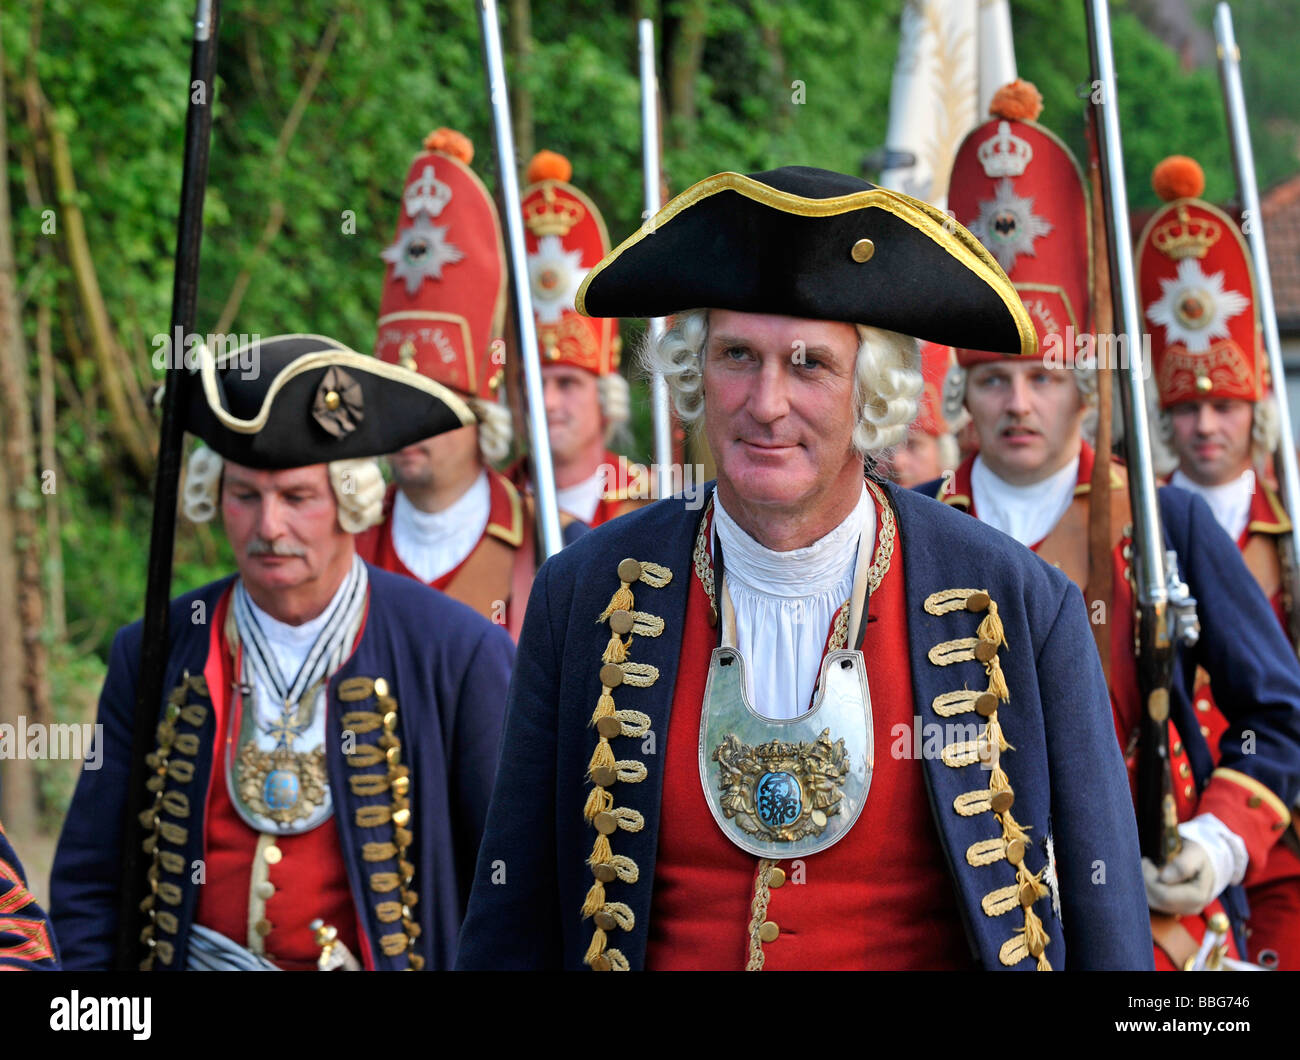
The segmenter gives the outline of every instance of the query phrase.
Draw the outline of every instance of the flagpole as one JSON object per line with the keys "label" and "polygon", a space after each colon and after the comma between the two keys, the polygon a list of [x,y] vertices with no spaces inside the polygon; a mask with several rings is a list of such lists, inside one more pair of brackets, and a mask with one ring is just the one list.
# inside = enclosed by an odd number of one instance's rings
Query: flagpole
{"label": "flagpole", "polygon": [[1243,220],[1242,228],[1248,242],[1256,276],[1258,302],[1264,342],[1278,414],[1279,437],[1275,466],[1283,508],[1291,518],[1291,530],[1282,539],[1285,595],[1288,599],[1288,629],[1294,649],[1300,650],[1300,521],[1296,520],[1297,504],[1300,500],[1300,477],[1293,433],[1264,225],[1240,72],[1240,52],[1236,42],[1230,5],[1222,1],[1217,6],[1214,20],[1219,68]]}
{"label": "flagpole", "polygon": [[[643,155],[644,223],[649,224],[662,206],[662,170],[660,150],[659,89],[656,67],[654,25],[652,19],[641,19],[638,24]],[[661,371],[654,369],[651,378],[652,420],[653,426],[653,454],[657,475],[657,498],[669,497],[674,493],[673,473],[672,417],[667,383]],[[656,345],[665,333],[666,321],[660,317],[648,321],[649,340]]]}
{"label": "flagpole", "polygon": [[479,12],[490,106],[493,118],[494,135],[503,218],[514,299],[516,336],[523,367],[533,485],[540,543],[544,559],[557,554],[563,546],[554,473],[545,408],[545,402],[522,219],[516,159],[496,0],[480,0]]}

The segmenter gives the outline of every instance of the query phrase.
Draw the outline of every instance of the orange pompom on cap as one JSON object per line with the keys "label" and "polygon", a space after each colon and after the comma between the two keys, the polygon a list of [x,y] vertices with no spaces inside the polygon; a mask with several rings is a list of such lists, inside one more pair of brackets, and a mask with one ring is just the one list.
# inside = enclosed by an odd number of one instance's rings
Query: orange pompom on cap
{"label": "orange pompom on cap", "polygon": [[431,132],[425,139],[423,146],[428,150],[440,152],[456,159],[467,165],[471,164],[474,154],[473,144],[466,135],[456,130],[444,127]]}
{"label": "orange pompom on cap", "polygon": [[989,112],[992,117],[1008,120],[1033,121],[1037,119],[1043,108],[1043,102],[1041,94],[1033,83],[1022,79],[1017,79],[998,89],[990,103]]}
{"label": "orange pompom on cap", "polygon": [[1158,196],[1166,202],[1181,198],[1198,198],[1204,193],[1205,179],[1201,165],[1195,160],[1187,156],[1175,155],[1166,158],[1155,167],[1152,176],[1152,186]]}
{"label": "orange pompom on cap", "polygon": [[529,164],[526,173],[526,183],[533,184],[546,180],[553,180],[568,183],[572,175],[572,165],[564,155],[548,150],[543,150],[536,153]]}

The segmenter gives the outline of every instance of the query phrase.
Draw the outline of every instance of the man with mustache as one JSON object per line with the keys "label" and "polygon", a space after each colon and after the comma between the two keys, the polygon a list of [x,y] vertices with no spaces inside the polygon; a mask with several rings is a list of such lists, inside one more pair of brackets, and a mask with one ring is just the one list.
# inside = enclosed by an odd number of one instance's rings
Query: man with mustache
{"label": "man with mustache", "polygon": [[[1205,177],[1197,161],[1185,156],[1171,156],[1156,166],[1151,183],[1166,204],[1152,216],[1139,239],[1136,259],[1143,309],[1150,326],[1159,412],[1156,424],[1161,438],[1179,460],[1169,482],[1205,498],[1220,525],[1237,544],[1246,565],[1272,605],[1283,630],[1288,628],[1287,610],[1300,602],[1285,600],[1280,543],[1291,531],[1290,519],[1266,473],[1278,442],[1278,419],[1273,397],[1266,392],[1254,275],[1245,243],[1233,219],[1201,198]],[[1294,821],[1262,865],[1249,872],[1246,890],[1250,911],[1247,950],[1254,961],[1279,970],[1300,970],[1300,840]],[[1215,705],[1209,674],[1198,669],[1193,698],[1200,730],[1215,754],[1230,722]]]}
{"label": "man with mustache", "polygon": [[[389,457],[394,481],[383,500],[381,520],[357,539],[358,552],[365,560],[446,593],[518,635],[537,562],[532,496],[496,469],[509,455],[512,436],[510,413],[499,397],[505,374],[505,344],[500,340],[506,301],[506,267],[499,220],[493,199],[470,166],[474,147],[463,134],[443,127],[430,135],[408,170],[394,243],[382,255],[386,263],[375,350],[378,359],[412,369],[454,392],[474,413],[472,421],[435,437],[415,441]],[[567,542],[584,529],[567,516],[561,519]]]}
{"label": "man with mustache", "polygon": [[355,966],[383,969],[447,968],[452,962],[495,765],[513,647],[506,633],[458,602],[361,561],[352,538],[378,518],[384,487],[374,456],[474,420],[465,402],[439,384],[317,336],[291,335],[258,342],[256,379],[239,374],[239,350],[220,365],[208,357],[187,396],[186,427],[205,442],[190,458],[182,505],[188,518],[201,523],[220,512],[239,572],[175,599],[156,750],[149,757],[154,806],[123,835],[141,632],[138,622],[117,633],[99,709],[104,741],[101,769],[83,771],[60,838],[52,878],[52,912],[69,969],[111,968],[119,908],[123,843],[141,844],[150,862],[142,967],[153,969],[311,969],[328,953]]}
{"label": "man with mustache", "polygon": [[[719,173],[682,192],[587,275],[577,309],[593,316],[674,316],[646,360],[666,376],[683,423],[701,424],[717,463],[718,483],[703,511],[673,497],[619,518],[547,561],[533,589],[512,687],[502,761],[458,959],[465,968],[665,969],[1052,968],[1150,967],[1137,841],[1099,665],[1076,652],[1088,626],[1079,592],[1065,577],[1002,536],[874,473],[877,454],[903,440],[922,386],[916,336],[947,345],[963,340],[1029,358],[1037,347],[1032,325],[1006,279],[970,234],[924,203],[837,173],[795,165],[757,174]],[[493,886],[494,863],[509,862],[509,886]]]}
{"label": "man with mustache", "polygon": [[[1090,568],[1089,513],[1094,502],[1094,452],[1083,437],[1084,423],[1096,399],[1097,375],[1086,358],[1091,325],[1091,235],[1083,176],[1066,146],[1037,122],[1036,89],[1020,81],[995,96],[992,119],[970,133],[955,157],[950,205],[1000,260],[1033,318],[1045,355],[1015,364],[975,348],[958,348],[954,391],[961,394],[981,444],[950,480],[927,487],[947,503],[997,528],[1066,572],[1086,594],[1095,631],[1077,646],[1091,655],[1095,635],[1104,652],[1118,740],[1135,774],[1140,713],[1133,623],[1134,601],[1127,483],[1122,466],[1108,468],[1111,571]],[[1287,806],[1300,785],[1300,668],[1237,552],[1202,501],[1178,490],[1159,491],[1161,525],[1198,606],[1202,634],[1195,648],[1179,648],[1173,681],[1169,745],[1182,850],[1160,869],[1143,861],[1157,969],[1178,969],[1195,960],[1214,913],[1226,911],[1237,936],[1227,956],[1243,955],[1245,908],[1239,886],[1248,871],[1258,872],[1289,822]],[[1198,665],[1208,672],[1232,722],[1216,760],[1202,734],[1192,707],[1193,681]]]}

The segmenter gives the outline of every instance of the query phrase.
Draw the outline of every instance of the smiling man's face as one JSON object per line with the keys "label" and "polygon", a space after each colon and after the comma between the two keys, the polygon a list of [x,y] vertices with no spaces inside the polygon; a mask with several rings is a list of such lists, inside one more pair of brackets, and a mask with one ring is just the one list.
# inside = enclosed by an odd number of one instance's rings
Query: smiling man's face
{"label": "smiling man's face", "polygon": [[703,360],[706,435],[717,464],[719,490],[729,511],[740,508],[763,520],[798,514],[801,518],[838,507],[842,497],[852,507],[862,490],[863,462],[851,447],[854,427],[854,368],[859,343],[856,329],[850,324],[720,310],[712,310]]}
{"label": "smiling man's face", "polygon": [[1047,368],[1040,361],[1020,362],[1008,361],[979,363],[969,369],[965,402],[979,439],[980,457],[996,476],[1014,485],[1028,485],[1043,480],[1073,460],[1080,451],[1082,422],[1086,408],[1070,369]]}

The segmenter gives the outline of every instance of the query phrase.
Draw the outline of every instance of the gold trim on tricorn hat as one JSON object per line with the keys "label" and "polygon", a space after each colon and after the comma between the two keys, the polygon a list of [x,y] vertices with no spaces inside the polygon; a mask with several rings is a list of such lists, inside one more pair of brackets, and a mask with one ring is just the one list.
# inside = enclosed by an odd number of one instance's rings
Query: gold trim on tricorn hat
{"label": "gold trim on tricorn hat", "polygon": [[1037,353],[1036,333],[1028,314],[1002,269],[974,236],[952,218],[924,202],[844,175],[810,167],[793,166],[751,175],[728,172],[709,177],[678,195],[590,271],[575,297],[578,312],[591,316],[664,316],[694,308],[719,308],[866,324],[948,345],[971,346],[1030,357]]}
{"label": "gold trim on tricorn hat", "polygon": [[199,380],[186,388],[186,427],[220,455],[245,467],[274,470],[387,454],[428,437],[477,422],[466,401],[449,388],[418,373],[360,354],[322,335],[296,334],[259,339],[217,357],[205,345],[199,348]]}

